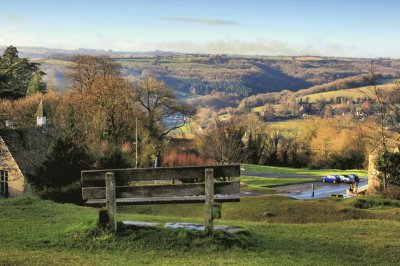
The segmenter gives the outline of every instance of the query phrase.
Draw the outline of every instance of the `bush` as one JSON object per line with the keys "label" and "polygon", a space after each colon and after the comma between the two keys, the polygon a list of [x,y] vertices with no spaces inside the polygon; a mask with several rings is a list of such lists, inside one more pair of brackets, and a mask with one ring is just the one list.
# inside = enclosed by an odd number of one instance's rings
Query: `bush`
{"label": "bush", "polygon": [[194,154],[183,153],[179,153],[175,150],[171,150],[162,156],[163,160],[163,166],[180,166],[201,165],[211,165],[215,164],[215,161],[211,159],[204,159]]}
{"label": "bush", "polygon": [[[398,186],[400,186],[400,154],[398,153],[393,153],[386,151],[378,155],[376,163],[377,169],[380,173],[379,177],[382,179],[386,178],[388,180],[386,180],[388,184],[392,184]],[[385,178],[384,173],[388,174]]]}
{"label": "bush", "polygon": [[100,158],[96,164],[96,168],[103,169],[112,169],[125,168],[129,168],[133,166],[132,158],[128,157],[128,155],[118,150],[114,150],[114,151]]}

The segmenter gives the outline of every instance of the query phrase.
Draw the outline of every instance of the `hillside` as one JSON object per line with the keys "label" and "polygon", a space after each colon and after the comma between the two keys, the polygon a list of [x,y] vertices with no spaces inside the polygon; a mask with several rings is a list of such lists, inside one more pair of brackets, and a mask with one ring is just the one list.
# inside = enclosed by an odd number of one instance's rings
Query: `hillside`
{"label": "hillside", "polygon": [[[365,98],[365,97],[374,99],[377,95],[374,95],[374,88],[371,86],[365,86],[363,87],[347,89],[343,89],[319,93],[307,94],[297,98],[298,99],[302,98],[303,99],[308,99],[308,102],[313,103],[319,100],[323,99],[328,102],[331,98],[335,99],[338,97],[344,97],[356,99],[359,98]],[[389,83],[390,84],[378,85],[377,88],[378,90],[389,91],[395,89],[395,84]]]}
{"label": "hillside", "polygon": [[[351,77],[359,77],[363,81],[363,74],[369,73],[370,59],[314,57],[294,57],[240,56],[184,54],[140,55],[134,54],[120,58],[120,54],[107,53],[121,64],[124,75],[133,77],[150,74],[162,80],[175,89],[180,96],[184,98],[207,95],[214,91],[237,94],[242,97],[260,93],[277,92],[284,90],[296,91]],[[44,59],[36,58],[35,61],[42,62],[42,69],[48,74],[46,78],[55,78],[61,87],[65,88],[64,74],[72,54],[53,54]],[[400,65],[400,60],[382,59],[374,61],[377,73],[395,74]],[[365,82],[359,86],[366,86]]]}

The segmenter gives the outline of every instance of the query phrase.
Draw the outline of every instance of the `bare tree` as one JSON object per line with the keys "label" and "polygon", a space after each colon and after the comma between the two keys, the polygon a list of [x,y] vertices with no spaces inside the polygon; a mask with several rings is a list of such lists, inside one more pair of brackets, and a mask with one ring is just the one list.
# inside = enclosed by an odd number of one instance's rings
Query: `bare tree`
{"label": "bare tree", "polygon": [[205,157],[214,159],[220,163],[225,163],[242,162],[246,157],[246,148],[243,142],[243,138],[246,131],[245,127],[230,120],[231,121],[217,121],[215,129],[209,129],[206,133],[204,137],[204,151]]}
{"label": "bare tree", "polygon": [[[179,128],[186,124],[189,118],[194,112],[185,104],[178,100],[173,90],[163,82],[150,77],[136,81],[133,84],[134,96],[134,100],[138,102],[142,108],[145,114],[144,120],[144,124],[147,128],[151,137],[154,139],[159,141],[166,137],[171,131]],[[165,122],[170,122],[168,127]]]}
{"label": "bare tree", "polygon": [[105,56],[100,56],[78,55],[72,59],[74,64],[68,67],[70,71],[66,74],[70,84],[70,88],[78,92],[82,92],[89,88],[94,84],[95,80],[99,77],[105,78],[113,76],[119,76],[120,74],[119,69],[120,65],[110,58]]}
{"label": "bare tree", "polygon": [[100,77],[96,79],[91,87],[87,91],[87,96],[94,108],[91,109],[91,113],[92,119],[96,119],[101,124],[101,128],[108,138],[116,144],[118,144],[123,136],[129,136],[133,130],[133,124],[134,118],[131,114],[140,114],[137,104],[131,100],[133,96],[133,93],[130,86],[126,80],[120,77],[114,76],[104,77]]}

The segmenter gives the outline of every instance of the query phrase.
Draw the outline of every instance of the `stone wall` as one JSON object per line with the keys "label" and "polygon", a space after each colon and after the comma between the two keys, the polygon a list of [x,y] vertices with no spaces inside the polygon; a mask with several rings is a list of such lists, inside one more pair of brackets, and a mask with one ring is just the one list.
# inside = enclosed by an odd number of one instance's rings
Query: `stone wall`
{"label": "stone wall", "polygon": [[22,173],[19,167],[8,148],[5,144],[4,140],[0,137],[0,170],[7,171],[8,173],[8,180],[9,196],[11,197],[21,195],[27,191],[27,186],[24,175]]}

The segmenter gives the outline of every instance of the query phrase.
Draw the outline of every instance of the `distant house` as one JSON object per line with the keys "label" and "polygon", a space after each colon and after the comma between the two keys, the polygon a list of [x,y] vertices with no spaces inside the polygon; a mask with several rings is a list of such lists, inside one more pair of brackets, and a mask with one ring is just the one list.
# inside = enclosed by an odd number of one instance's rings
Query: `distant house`
{"label": "distant house", "polygon": [[46,119],[42,101],[40,102],[36,115],[37,127],[27,128],[19,128],[15,129],[8,125],[7,128],[0,129],[0,197],[11,197],[20,195],[30,191],[29,185],[26,178],[27,175],[32,172],[34,166],[39,164],[43,161],[52,140],[51,130],[43,130],[43,127],[46,123]]}
{"label": "distant house", "polygon": [[46,114],[43,103],[43,99],[42,99],[39,104],[38,108],[36,112],[36,121],[37,127],[45,127],[46,125]]}

